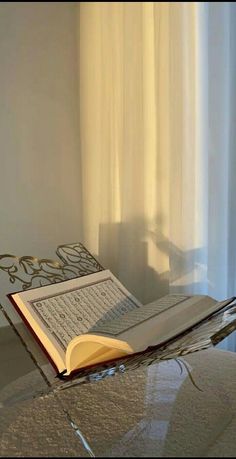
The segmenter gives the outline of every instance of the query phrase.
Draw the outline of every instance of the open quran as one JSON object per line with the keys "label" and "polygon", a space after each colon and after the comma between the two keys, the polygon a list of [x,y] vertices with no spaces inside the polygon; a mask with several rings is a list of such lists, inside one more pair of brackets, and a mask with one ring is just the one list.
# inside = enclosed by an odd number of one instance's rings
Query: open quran
{"label": "open quran", "polygon": [[49,285],[9,294],[9,298],[24,321],[29,327],[34,336],[45,352],[59,375],[66,377],[80,369],[116,359],[132,354],[138,353],[149,348],[160,346],[214,314],[232,305],[236,297],[219,302],[208,296],[200,295],[191,296],[178,294],[167,295],[160,299],[143,306],[109,270],[103,270],[98,272]]}

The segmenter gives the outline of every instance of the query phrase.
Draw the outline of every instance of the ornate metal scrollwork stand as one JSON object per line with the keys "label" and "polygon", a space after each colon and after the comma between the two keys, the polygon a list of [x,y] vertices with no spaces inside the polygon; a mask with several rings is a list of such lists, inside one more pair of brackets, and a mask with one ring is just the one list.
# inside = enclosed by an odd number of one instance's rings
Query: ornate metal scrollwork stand
{"label": "ornate metal scrollwork stand", "polygon": [[13,285],[16,281],[20,282],[22,290],[26,290],[34,287],[38,287],[44,285],[56,283],[76,277],[83,276],[91,273],[100,271],[104,269],[98,262],[86,249],[81,243],[76,243],[57,246],[56,254],[61,261],[49,259],[41,259],[31,256],[26,256],[18,257],[14,255],[6,254],[0,255],[0,270],[4,271],[9,276],[9,280]]}

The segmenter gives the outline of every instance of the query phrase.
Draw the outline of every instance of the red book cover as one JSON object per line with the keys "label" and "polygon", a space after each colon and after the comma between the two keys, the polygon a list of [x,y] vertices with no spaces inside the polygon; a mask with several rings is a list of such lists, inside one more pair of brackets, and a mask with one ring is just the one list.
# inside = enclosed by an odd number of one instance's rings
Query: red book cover
{"label": "red book cover", "polygon": [[39,338],[30,324],[20,309],[12,296],[13,295],[21,292],[15,292],[13,293],[7,295],[7,296],[10,301],[28,329],[31,333],[48,359],[52,365],[57,374],[59,374],[59,371],[55,363],[50,355]]}

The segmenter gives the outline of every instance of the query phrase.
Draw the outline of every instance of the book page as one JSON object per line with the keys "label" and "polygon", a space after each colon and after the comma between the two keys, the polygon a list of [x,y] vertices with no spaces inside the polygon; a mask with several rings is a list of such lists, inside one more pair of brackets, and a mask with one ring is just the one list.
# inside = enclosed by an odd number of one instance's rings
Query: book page
{"label": "book page", "polygon": [[[232,302],[232,298],[221,302],[218,302],[209,296],[201,295],[194,295],[176,303],[170,307],[160,310],[162,300],[155,302],[141,308],[142,312],[147,307],[150,317],[141,314],[143,320],[137,320],[134,324],[134,313],[128,313],[124,320],[126,325],[120,333],[116,335],[117,339],[127,342],[134,352],[138,352],[151,346],[155,346],[171,339],[200,322],[202,320],[220,310]],[[156,307],[157,313],[154,315],[153,313]]]}
{"label": "book page", "polygon": [[66,357],[67,367],[68,371],[88,365],[102,362],[114,357],[115,358],[141,351],[143,351],[149,347],[158,345],[176,336],[209,315],[213,314],[232,302],[232,298],[222,302],[218,302],[209,296],[201,295],[190,296],[180,295],[169,295],[159,300],[129,312],[119,319],[112,320],[93,327],[88,334],[76,338],[69,344]]}
{"label": "book page", "polygon": [[96,324],[116,319],[125,314],[141,306],[137,299],[131,295],[109,270],[105,270],[100,272],[56,284],[27,291],[17,294],[25,303],[28,309],[34,318],[41,326],[45,333],[50,336],[55,346],[58,346],[65,351],[69,343],[74,337],[87,332]]}
{"label": "book page", "polygon": [[91,332],[96,333],[100,333],[98,332],[114,335],[118,335],[143,322],[147,320],[172,308],[178,304],[186,300],[191,297],[184,295],[170,295],[165,296],[161,299],[137,309],[133,310],[126,314],[123,321],[119,320],[101,321],[90,330]]}
{"label": "book page", "polygon": [[153,346],[170,339],[198,322],[204,318],[220,309],[232,300],[227,300],[223,302],[218,302],[209,296],[203,295],[186,296],[178,295],[168,295],[159,300],[144,306],[135,311],[128,312],[120,321],[114,320],[99,327],[94,327],[91,332],[114,338],[126,342],[136,352],[143,350],[150,346]]}

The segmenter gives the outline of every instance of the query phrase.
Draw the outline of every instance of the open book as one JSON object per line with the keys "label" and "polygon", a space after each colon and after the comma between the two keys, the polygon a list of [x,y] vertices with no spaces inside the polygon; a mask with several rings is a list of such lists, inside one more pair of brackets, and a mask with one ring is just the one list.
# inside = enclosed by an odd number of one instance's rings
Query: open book
{"label": "open book", "polygon": [[174,295],[167,295],[160,299],[146,305],[142,305],[121,283],[108,269],[96,273],[49,285],[7,295],[46,352],[50,360],[59,373],[66,376],[81,368],[111,360],[142,351],[152,346],[160,345],[190,328],[199,322],[230,304],[234,301],[234,297],[219,303],[211,297],[198,295],[190,296],[178,294]]}

